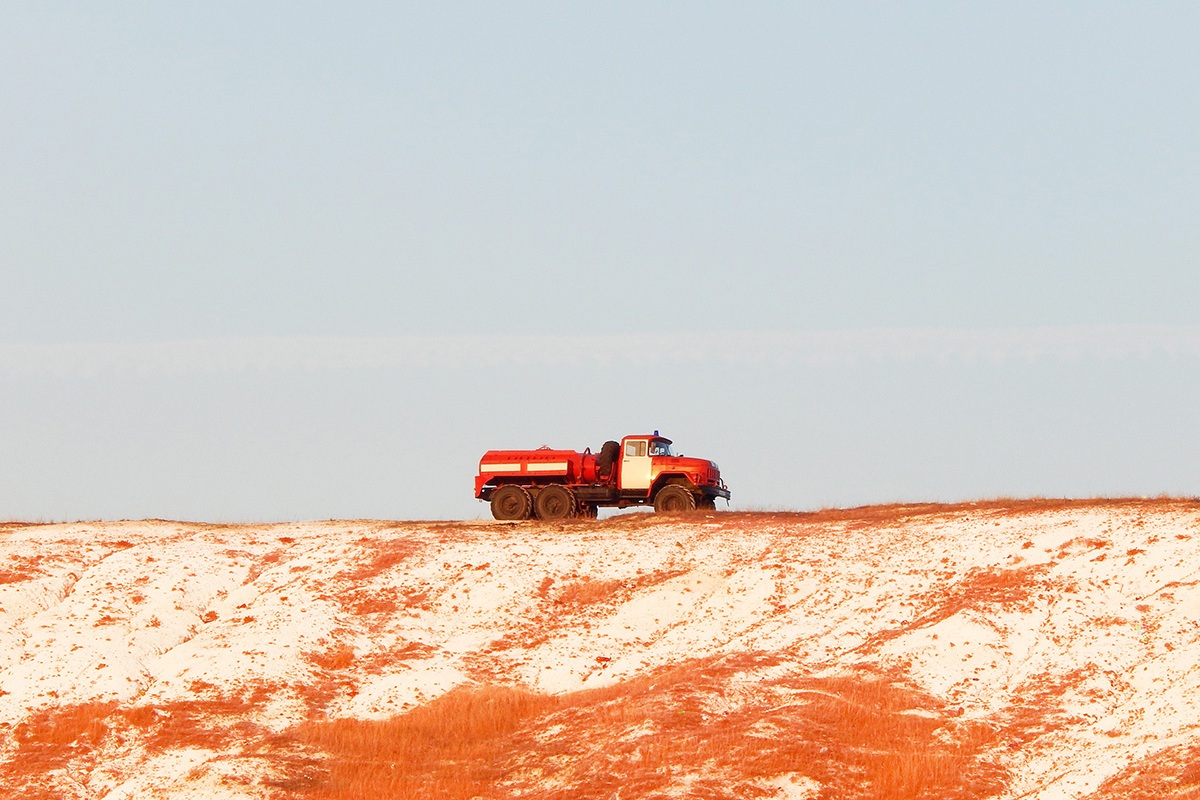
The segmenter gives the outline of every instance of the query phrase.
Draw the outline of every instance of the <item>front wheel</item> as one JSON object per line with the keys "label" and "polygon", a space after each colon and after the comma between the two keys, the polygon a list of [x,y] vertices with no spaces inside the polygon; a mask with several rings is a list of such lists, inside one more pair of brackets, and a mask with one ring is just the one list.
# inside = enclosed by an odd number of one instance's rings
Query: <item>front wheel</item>
{"label": "front wheel", "polygon": [[654,498],[655,513],[666,514],[679,514],[694,511],[696,507],[696,498],[691,492],[679,485],[668,485],[660,490]]}
{"label": "front wheel", "polygon": [[520,520],[529,518],[532,512],[532,501],[528,491],[522,487],[514,485],[506,485],[494,490],[490,502],[491,510],[494,518],[498,520]]}

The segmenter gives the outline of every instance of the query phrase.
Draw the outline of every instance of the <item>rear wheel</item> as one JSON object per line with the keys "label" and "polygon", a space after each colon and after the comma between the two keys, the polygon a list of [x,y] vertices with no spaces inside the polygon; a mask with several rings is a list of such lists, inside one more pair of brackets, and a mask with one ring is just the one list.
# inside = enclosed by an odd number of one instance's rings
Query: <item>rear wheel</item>
{"label": "rear wheel", "polygon": [[534,502],[534,509],[538,518],[544,520],[556,520],[574,516],[578,507],[574,494],[566,487],[559,485],[550,485],[540,490]]}
{"label": "rear wheel", "polygon": [[523,487],[512,485],[505,485],[495,490],[491,496],[490,505],[493,517],[498,520],[520,520],[529,518],[532,511],[532,501],[528,492]]}
{"label": "rear wheel", "polygon": [[696,510],[696,500],[694,495],[682,486],[676,485],[668,485],[660,490],[654,498],[655,513],[668,514],[677,514]]}

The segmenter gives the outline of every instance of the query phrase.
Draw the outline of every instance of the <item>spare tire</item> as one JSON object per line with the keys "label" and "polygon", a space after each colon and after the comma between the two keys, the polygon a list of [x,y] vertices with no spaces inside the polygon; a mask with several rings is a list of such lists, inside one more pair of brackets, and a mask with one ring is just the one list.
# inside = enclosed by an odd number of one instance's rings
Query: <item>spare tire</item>
{"label": "spare tire", "polygon": [[597,460],[597,477],[603,480],[606,480],[612,476],[613,467],[620,455],[620,443],[611,440],[604,443],[600,450]]}

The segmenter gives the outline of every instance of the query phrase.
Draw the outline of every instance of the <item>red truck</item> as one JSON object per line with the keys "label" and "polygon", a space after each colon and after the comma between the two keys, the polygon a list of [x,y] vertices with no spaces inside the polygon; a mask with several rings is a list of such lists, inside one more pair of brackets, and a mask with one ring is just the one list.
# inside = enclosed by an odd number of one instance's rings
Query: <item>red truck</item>
{"label": "red truck", "polygon": [[624,507],[652,504],[657,513],[680,513],[692,510],[714,508],[716,499],[731,497],[716,463],[706,459],[683,457],[673,451],[671,442],[656,431],[650,435],[629,435],[621,441],[607,441],[597,453],[550,449],[547,445],[534,450],[490,450],[482,456],[475,482],[475,497],[490,503],[492,514],[497,520],[521,520],[534,516],[545,521],[577,516],[596,517],[598,507]]}

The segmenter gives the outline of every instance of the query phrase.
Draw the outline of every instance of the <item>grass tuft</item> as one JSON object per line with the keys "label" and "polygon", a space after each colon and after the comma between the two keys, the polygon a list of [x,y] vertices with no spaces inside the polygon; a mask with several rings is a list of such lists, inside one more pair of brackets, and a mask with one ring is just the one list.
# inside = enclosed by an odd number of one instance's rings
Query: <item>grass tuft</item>
{"label": "grass tuft", "polygon": [[310,754],[308,763],[325,765],[289,792],[288,797],[339,800],[392,797],[468,800],[473,797],[558,799],[645,798],[679,795],[700,798],[772,796],[766,781],[784,776],[805,776],[822,787],[821,797],[914,800],[918,798],[984,798],[1000,790],[1006,773],[982,755],[997,739],[990,728],[963,723],[929,697],[877,674],[819,678],[799,675],[743,680],[753,691],[729,693],[742,673],[778,663],[767,656],[697,661],[614,686],[559,696],[547,696],[512,687],[487,686],[458,689],[424,706],[387,721],[342,720],[306,723],[288,734]]}

